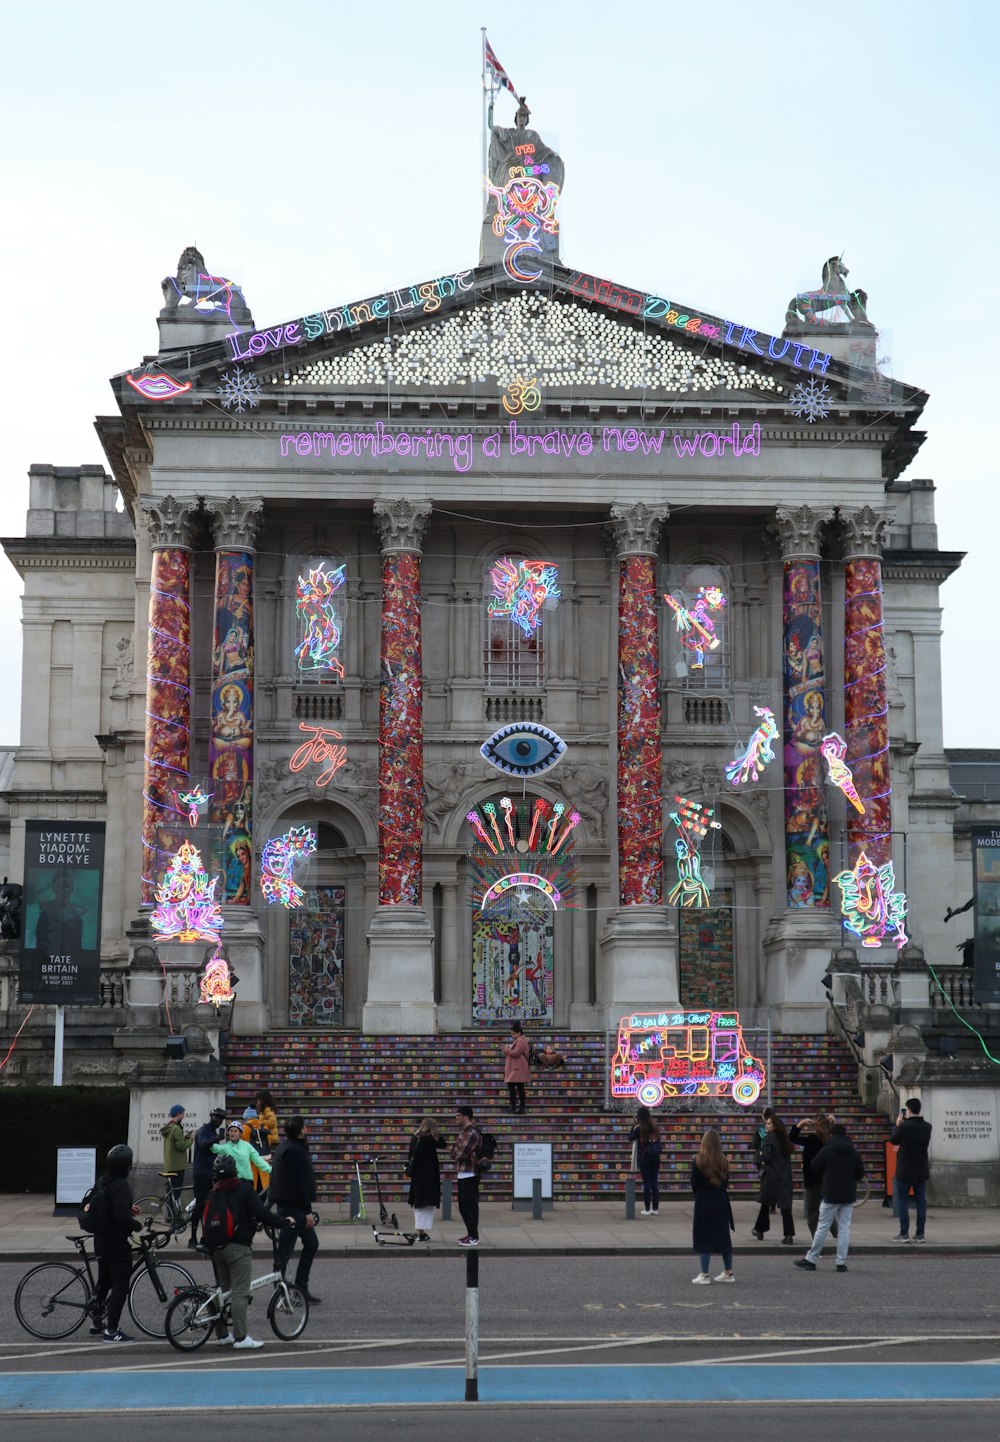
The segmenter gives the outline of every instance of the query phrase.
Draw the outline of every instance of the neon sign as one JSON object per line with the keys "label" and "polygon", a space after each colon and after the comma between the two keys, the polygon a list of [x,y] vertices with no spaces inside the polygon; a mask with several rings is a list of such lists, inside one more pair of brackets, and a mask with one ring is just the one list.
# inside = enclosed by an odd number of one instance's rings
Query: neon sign
{"label": "neon sign", "polygon": [[862,850],[853,869],[840,872],[833,879],[842,891],[843,926],[862,939],[862,946],[877,947],[887,938],[893,939],[899,949],[909,941],[904,929],[904,920],[907,910],[907,899],[904,893],[895,890],[893,863],[889,861],[876,868]]}
{"label": "neon sign", "polygon": [[221,1005],[234,1001],[234,994],[231,972],[227,960],[221,952],[217,949],[207,964],[199,988],[199,998],[201,1002],[214,1005],[218,1009]]}
{"label": "neon sign", "polygon": [[176,277],[167,277],[169,283],[177,293],[179,306],[188,306],[193,305],[196,310],[203,312],[224,312],[231,320],[234,297],[238,297],[241,306],[246,304],[239,285],[225,278],[204,273],[199,273],[194,283],[194,290],[178,287]]}
{"label": "neon sign", "polygon": [[540,408],[542,396],[535,377],[527,381],[518,373],[501,397],[503,407],[510,416],[517,416],[526,411],[532,412]]}
{"label": "neon sign", "polygon": [[824,736],[820,744],[820,749],[827,762],[830,781],[841,790],[860,815],[865,815],[865,806],[860,797],[854,783],[851,769],[844,760],[847,750],[847,744],[839,734],[834,732]]}
{"label": "neon sign", "polygon": [[296,614],[305,624],[304,635],[294,650],[299,669],[305,671],[332,671],[342,680],[345,674],[343,666],[335,654],[341,638],[339,619],[333,607],[332,597],[345,583],[346,566],[342,565],[332,572],[325,570],[325,562],[310,570],[307,575],[298,575],[296,586]]}
{"label": "neon sign", "polygon": [[558,602],[561,594],[557,587],[558,567],[549,563],[504,557],[498,559],[489,572],[493,595],[489,602],[488,611],[490,617],[509,616],[526,637],[531,637],[541,624],[541,608],[547,601]]}
{"label": "neon sign", "polygon": [[566,749],[566,744],[556,733],[537,723],[515,723],[500,729],[481,746],[480,753],[488,763],[505,774],[522,777],[539,775],[548,770],[560,760]]}
{"label": "neon sign", "polygon": [[483,897],[480,910],[487,911],[491,901],[503,897],[508,891],[530,888],[540,891],[551,901],[553,909],[557,909],[562,896],[554,885],[543,877],[534,873],[519,872],[509,874],[502,877],[490,887]]}
{"label": "neon sign", "polygon": [[189,825],[192,829],[198,826],[201,813],[205,811],[214,793],[205,793],[199,783],[187,791],[173,790],[176,806],[182,813],[186,812]]}
{"label": "neon sign", "polygon": [[746,746],[725,768],[727,778],[734,787],[750,779],[757,781],[761,770],[774,759],[773,745],[779,734],[771,708],[754,706],[755,713],[763,719],[751,736]]}
{"label": "neon sign", "polygon": [[277,903],[288,909],[296,909],[302,906],[306,892],[293,879],[294,868],[309,858],[316,851],[317,841],[316,834],[308,826],[293,827],[281,836],[270,838],[262,849],[260,888],[269,905]]}
{"label": "neon sign", "polygon": [[676,861],[678,880],[668,896],[669,904],[677,903],[686,908],[706,908],[710,901],[709,889],[700,872],[700,845],[709,829],[721,829],[721,824],[713,819],[714,809],[675,794],[675,809],[669,814],[680,834],[675,843]]}
{"label": "neon sign", "polygon": [[750,1106],[758,1099],[767,1077],[763,1063],[747,1051],[738,1013],[705,1012],[665,1012],[627,1015],[620,1020],[610,1076],[612,1097],[634,1097],[645,1106],[656,1107],[667,1097],[697,1097],[730,1095],[740,1106]]}
{"label": "neon sign", "polygon": [[559,227],[555,214],[560,195],[560,185],[540,179],[541,172],[547,173],[547,166],[510,166],[508,180],[500,187],[484,177],[484,188],[496,202],[496,213],[492,222],[493,234],[505,242],[504,268],[514,281],[525,283],[538,279],[542,272],[540,268],[525,270],[522,258],[524,253],[543,254],[538,241],[542,231],[556,237]]}
{"label": "neon sign", "polygon": [[678,457],[693,456],[697,454],[708,457],[725,454],[726,446],[731,447],[734,455],[745,454],[759,456],[761,448],[761,432],[759,423],[754,423],[744,437],[738,423],[733,424],[731,435],[712,432],[696,432],[690,437],[675,434],[672,439]]}
{"label": "neon sign", "polygon": [[215,898],[218,876],[209,879],[202,864],[199,851],[186,839],[171,859],[163,880],[156,888],[156,906],[150,916],[150,926],[160,939],[190,943],[202,940],[218,943],[223,923],[223,914]]}
{"label": "neon sign", "polygon": [[552,803],[540,796],[528,805],[528,815],[522,818],[512,797],[501,797],[499,816],[495,802],[485,802],[481,804],[482,817],[474,807],[467,815],[467,820],[476,836],[494,856],[508,850],[556,855],[582,820],[581,814],[571,807],[560,836],[559,829],[567,810],[564,802]]}
{"label": "neon sign", "polygon": [[687,662],[690,670],[704,669],[705,652],[717,650],[721,639],[715,635],[715,624],[709,615],[709,611],[721,611],[727,603],[724,593],[716,586],[698,588],[695,604],[689,608],[684,602],[668,593],[663,597],[675,614],[675,626],[681,647],[694,657]]}
{"label": "neon sign", "polygon": [[167,400],[183,394],[192,388],[192,382],[179,382],[164,371],[151,372],[145,371],[137,373],[127,373],[124,378],[130,386],[147,400]]}
{"label": "neon sign", "polygon": [[341,741],[341,733],[333,729],[301,722],[298,729],[308,737],[293,754],[288,764],[288,769],[295,774],[311,763],[321,767],[320,774],[314,778],[317,787],[325,787],[340,768],[346,764],[347,758],[346,746],[334,744]]}

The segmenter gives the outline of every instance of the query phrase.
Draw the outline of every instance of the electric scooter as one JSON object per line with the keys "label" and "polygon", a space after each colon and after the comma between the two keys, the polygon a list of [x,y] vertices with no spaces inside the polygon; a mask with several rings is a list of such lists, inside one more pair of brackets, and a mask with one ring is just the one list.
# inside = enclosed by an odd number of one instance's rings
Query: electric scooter
{"label": "electric scooter", "polygon": [[379,1216],[382,1227],[381,1231],[375,1223],[371,1224],[376,1245],[413,1246],[418,1239],[417,1234],[400,1230],[395,1212],[390,1215],[382,1199],[377,1157],[371,1157],[370,1162],[375,1177],[379,1208]]}

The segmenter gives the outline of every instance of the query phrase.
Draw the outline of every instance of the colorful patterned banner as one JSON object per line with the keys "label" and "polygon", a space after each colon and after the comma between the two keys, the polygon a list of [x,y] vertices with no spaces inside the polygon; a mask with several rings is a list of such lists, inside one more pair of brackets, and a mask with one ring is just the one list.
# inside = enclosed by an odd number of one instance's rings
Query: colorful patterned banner
{"label": "colorful patterned banner", "polygon": [[891,790],[886,673],[882,601],[881,562],[875,558],[849,559],[845,566],[845,708],[847,761],[853,773],[853,782],[865,809],[861,815],[853,807],[848,810],[847,821],[850,865],[855,864],[862,849],[877,868],[892,860],[891,829]]}
{"label": "colorful patterned banner", "polygon": [[342,1026],[344,1018],[345,897],[344,886],[323,886],[308,890],[305,908],[290,914],[289,947],[289,1024],[293,1026]]}
{"label": "colorful patterned banner", "polygon": [[505,917],[478,912],[473,915],[473,1021],[490,1024],[516,1019],[551,1026],[553,1019],[553,911],[547,900],[538,894],[525,902]]}
{"label": "colorful patterned banner", "polygon": [[153,550],[149,607],[142,836],[142,902],[153,904],[157,882],[169,859],[157,855],[156,832],[165,821],[174,817],[173,789],[188,781],[190,759],[190,555],[185,548],[160,548]]}
{"label": "colorful patterned banner", "polygon": [[225,900],[232,904],[250,905],[251,892],[253,745],[254,701],[253,553],[242,550],[219,550],[216,563],[212,701],[209,752],[210,782],[213,794],[211,817],[222,824],[225,874]]}
{"label": "colorful patterned banner", "polygon": [[618,773],[619,890],[621,905],[662,904],[662,797],[657,595],[655,584],[656,560],[653,555],[639,554],[622,558],[620,570],[618,658]]}
{"label": "colorful patterned banner", "polygon": [[783,668],[785,720],[783,749],[787,883],[787,906],[792,909],[830,908],[830,856],[827,813],[820,746],[826,733],[824,664],[819,559],[795,559],[785,563],[783,599],[784,650]]}
{"label": "colorful patterned banner", "polygon": [[419,554],[403,550],[383,555],[379,753],[379,906],[422,905],[423,770],[422,733],[422,670]]}

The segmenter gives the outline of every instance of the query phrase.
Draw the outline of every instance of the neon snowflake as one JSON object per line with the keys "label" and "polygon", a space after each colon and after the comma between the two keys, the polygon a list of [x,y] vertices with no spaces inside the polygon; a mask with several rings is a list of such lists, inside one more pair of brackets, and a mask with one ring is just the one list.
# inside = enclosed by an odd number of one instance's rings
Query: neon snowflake
{"label": "neon snowflake", "polygon": [[217,394],[224,409],[241,413],[248,408],[255,408],[260,402],[262,390],[260,381],[254,372],[236,365],[232,370],[221,374],[221,383],[217,390]]}
{"label": "neon snowflake", "polygon": [[772,711],[767,707],[754,707],[754,711],[761,718],[761,722],[751,736],[746,746],[725,768],[727,778],[735,787],[751,778],[755,781],[759,779],[759,774],[765,765],[774,760],[773,743],[779,735]]}
{"label": "neon snowflake", "polygon": [[790,409],[795,416],[811,423],[828,415],[832,397],[829,386],[825,382],[821,383],[812,377],[808,382],[799,383],[792,392]]}
{"label": "neon snowflake", "polygon": [[490,617],[508,615],[529,639],[541,624],[541,608],[546,601],[557,602],[561,596],[557,587],[558,567],[549,563],[502,557],[491,568],[489,574],[492,593],[488,609]]}
{"label": "neon snowflake", "polygon": [[232,975],[227,960],[218,948],[207,964],[199,988],[199,998],[201,1002],[214,1005],[217,1009],[223,1004],[233,1001]]}
{"label": "neon snowflake", "polygon": [[903,925],[907,909],[907,899],[904,893],[895,890],[893,865],[890,861],[877,868],[862,850],[853,870],[843,870],[832,879],[841,889],[844,926],[862,939],[862,946],[877,947],[889,936],[899,949],[909,941]]}
{"label": "neon snowflake", "polygon": [[260,888],[269,904],[278,903],[290,910],[302,907],[306,892],[292,879],[294,867],[316,852],[317,836],[308,826],[293,827],[285,834],[269,839],[262,850]]}
{"label": "neon snowflake", "polygon": [[304,623],[303,636],[295,648],[295,655],[300,671],[333,671],[340,679],[344,678],[344,668],[335,654],[341,638],[340,620],[333,607],[332,597],[345,583],[346,567],[342,565],[333,571],[327,571],[325,562],[297,577],[296,614]]}
{"label": "neon snowflake", "polygon": [[150,916],[150,925],[160,940],[174,940],[185,943],[203,940],[218,944],[223,923],[223,914],[215,898],[218,877],[209,878],[202,863],[199,850],[186,839],[171,859],[162,882],[157,886],[155,894],[157,904]]}

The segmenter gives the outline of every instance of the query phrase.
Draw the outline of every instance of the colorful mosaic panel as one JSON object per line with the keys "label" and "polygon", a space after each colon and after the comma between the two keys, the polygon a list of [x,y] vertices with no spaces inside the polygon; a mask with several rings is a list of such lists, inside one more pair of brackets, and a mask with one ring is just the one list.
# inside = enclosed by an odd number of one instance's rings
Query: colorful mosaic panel
{"label": "colorful mosaic panel", "polygon": [[420,906],[422,901],[423,760],[422,747],[422,669],[420,587],[420,556],[411,552],[390,552],[383,557],[379,755],[379,904]]}
{"label": "colorful mosaic panel", "polygon": [[149,607],[142,833],[142,902],[153,903],[158,879],[170,857],[157,855],[156,830],[174,816],[173,790],[187,782],[190,763],[190,558],[187,549],[165,547],[153,551]]}
{"label": "colorful mosaic panel", "polygon": [[734,977],[734,954],[731,892],[721,889],[714,895],[712,907],[696,911],[681,908],[678,916],[680,992],[682,1006],[690,1009],[711,1008],[717,1010],[732,1008],[735,1004]]}
{"label": "colorful mosaic panel", "polygon": [[821,746],[826,730],[825,682],[819,560],[810,558],[786,562],[784,569],[783,611],[784,641],[783,671],[785,720],[783,749],[787,888],[787,906],[791,909],[830,908],[830,851]]}
{"label": "colorful mosaic panel", "polygon": [[865,809],[862,815],[852,806],[847,815],[850,862],[855,865],[862,850],[877,868],[892,860],[891,831],[891,788],[886,677],[886,658],[883,623],[881,565],[877,558],[847,560],[845,567],[845,707],[847,762],[853,773],[853,782]]}
{"label": "colorful mosaic panel", "polygon": [[657,605],[654,556],[636,554],[622,559],[620,570],[618,660],[618,772],[619,884],[621,905],[662,904],[662,797]]}
{"label": "colorful mosaic panel", "polygon": [[344,886],[322,886],[308,889],[305,907],[289,915],[289,1022],[293,1027],[342,1026],[344,1019],[345,897]]}
{"label": "colorful mosaic panel", "polygon": [[245,551],[222,550],[217,553],[211,723],[209,761],[213,819],[222,825],[225,868],[225,900],[231,904],[251,904],[252,808],[254,697],[253,553]]}
{"label": "colorful mosaic panel", "polygon": [[504,916],[475,912],[473,916],[473,1020],[486,1025],[517,1019],[537,1025],[551,1025],[553,1018],[553,911],[543,895],[530,898]]}

